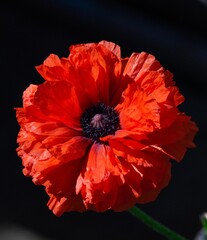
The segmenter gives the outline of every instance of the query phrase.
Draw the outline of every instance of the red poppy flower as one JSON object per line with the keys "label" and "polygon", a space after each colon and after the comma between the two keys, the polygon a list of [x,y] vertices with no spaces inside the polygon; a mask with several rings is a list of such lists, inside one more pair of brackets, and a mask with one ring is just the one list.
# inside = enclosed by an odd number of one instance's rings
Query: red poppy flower
{"label": "red poppy flower", "polygon": [[193,139],[198,129],[195,123],[186,115],[178,110],[178,105],[182,103],[184,99],[173,81],[173,77],[171,73],[163,68],[153,55],[144,52],[134,53],[128,58],[121,58],[119,46],[111,42],[103,41],[97,43],[82,44],[70,46],[70,55],[64,59],[52,54],[36,69],[46,81],[39,85],[30,85],[23,94],[23,108],[16,108],[17,118],[21,128],[17,140],[19,145],[17,151],[22,160],[24,175],[32,177],[34,184],[43,185],[49,197],[48,207],[58,216],[68,211],[79,211],[92,210],[100,212],[110,209],[121,211],[131,208],[135,203],[145,203],[155,200],[162,189],[168,185],[171,174],[171,158],[179,162],[183,157],[187,149],[194,147]]}

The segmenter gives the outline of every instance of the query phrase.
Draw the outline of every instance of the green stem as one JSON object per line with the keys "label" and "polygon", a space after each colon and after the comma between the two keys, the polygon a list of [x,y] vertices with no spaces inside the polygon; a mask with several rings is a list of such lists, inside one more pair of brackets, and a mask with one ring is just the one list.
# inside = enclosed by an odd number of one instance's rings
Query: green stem
{"label": "green stem", "polygon": [[207,213],[206,212],[204,213],[200,216],[200,218],[203,228],[203,230],[205,235],[205,239],[207,239]]}
{"label": "green stem", "polygon": [[158,222],[154,219],[148,215],[138,208],[134,206],[134,207],[128,210],[129,212],[144,223],[149,227],[155,231],[166,237],[167,239],[172,240],[187,240],[187,239],[176,233],[170,229]]}

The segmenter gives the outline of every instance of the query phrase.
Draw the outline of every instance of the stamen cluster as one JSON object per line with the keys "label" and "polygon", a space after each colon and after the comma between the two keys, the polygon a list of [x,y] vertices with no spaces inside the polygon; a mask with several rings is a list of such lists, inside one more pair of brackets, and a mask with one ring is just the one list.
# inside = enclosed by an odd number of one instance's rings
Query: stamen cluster
{"label": "stamen cluster", "polygon": [[114,134],[116,130],[120,129],[120,123],[119,116],[116,110],[114,110],[112,106],[107,106],[103,103],[98,103],[87,109],[86,110],[83,114],[81,118],[81,123],[83,131],[86,137],[90,138],[96,141],[99,141],[99,138],[108,135]]}

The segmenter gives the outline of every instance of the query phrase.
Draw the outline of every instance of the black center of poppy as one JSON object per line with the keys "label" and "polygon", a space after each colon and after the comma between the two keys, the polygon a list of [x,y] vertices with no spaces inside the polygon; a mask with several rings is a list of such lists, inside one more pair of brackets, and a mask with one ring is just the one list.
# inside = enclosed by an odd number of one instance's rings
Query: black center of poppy
{"label": "black center of poppy", "polygon": [[96,141],[98,141],[100,137],[105,137],[103,136],[114,134],[116,130],[120,129],[120,125],[119,116],[117,112],[113,107],[107,106],[103,103],[98,103],[89,108],[82,114],[81,119],[81,125],[84,133],[86,137],[90,138]]}

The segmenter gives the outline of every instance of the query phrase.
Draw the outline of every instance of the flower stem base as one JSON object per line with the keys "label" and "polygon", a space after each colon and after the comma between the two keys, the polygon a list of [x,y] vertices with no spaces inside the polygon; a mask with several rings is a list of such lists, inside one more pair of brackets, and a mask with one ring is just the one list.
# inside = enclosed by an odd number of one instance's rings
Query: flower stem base
{"label": "flower stem base", "polygon": [[172,230],[158,222],[147,214],[143,212],[143,211],[138,208],[134,206],[134,207],[128,210],[129,212],[144,223],[149,227],[155,231],[166,237],[166,239],[173,240],[187,240],[186,238],[178,234]]}

